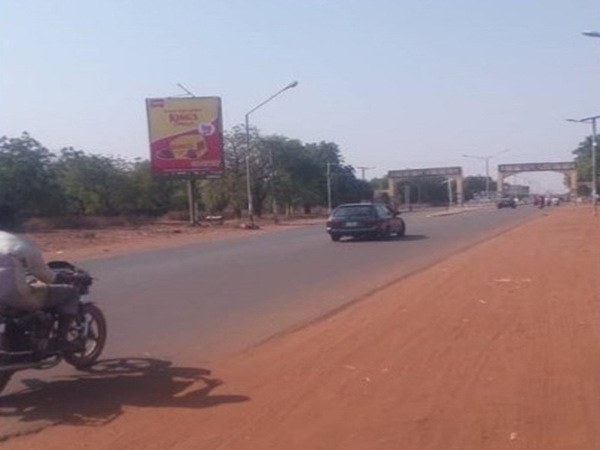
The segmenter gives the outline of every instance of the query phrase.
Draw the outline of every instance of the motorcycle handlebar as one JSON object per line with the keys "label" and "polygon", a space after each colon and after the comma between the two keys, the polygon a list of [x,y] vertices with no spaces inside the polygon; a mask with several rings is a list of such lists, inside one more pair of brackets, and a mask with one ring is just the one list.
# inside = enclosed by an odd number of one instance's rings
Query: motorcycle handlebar
{"label": "motorcycle handlebar", "polygon": [[51,269],[57,273],[56,280],[57,283],[61,283],[70,284],[76,287],[82,295],[89,293],[89,287],[93,284],[93,279],[90,274],[86,271],[77,267],[70,263],[65,261],[52,261],[47,264]]}

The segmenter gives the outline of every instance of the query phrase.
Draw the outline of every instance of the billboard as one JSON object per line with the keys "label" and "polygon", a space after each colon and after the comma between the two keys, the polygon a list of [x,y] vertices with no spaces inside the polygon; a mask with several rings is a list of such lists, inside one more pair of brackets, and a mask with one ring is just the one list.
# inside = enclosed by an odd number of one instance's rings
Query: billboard
{"label": "billboard", "polygon": [[154,98],[146,99],[146,105],[148,118],[151,166],[154,173],[176,175],[193,175],[211,178],[221,176],[224,170],[223,153],[223,140],[221,106],[221,99],[217,97],[193,97],[191,98]]}

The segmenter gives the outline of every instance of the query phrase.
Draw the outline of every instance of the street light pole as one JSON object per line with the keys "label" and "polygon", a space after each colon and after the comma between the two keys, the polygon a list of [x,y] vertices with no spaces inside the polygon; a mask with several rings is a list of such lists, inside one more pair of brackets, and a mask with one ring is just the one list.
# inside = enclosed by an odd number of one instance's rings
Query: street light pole
{"label": "street light pole", "polygon": [[361,170],[362,178],[362,180],[366,180],[366,176],[365,175],[366,171],[373,169],[375,168],[373,167],[357,166],[357,169]]}
{"label": "street light pole", "polygon": [[252,226],[253,228],[254,224],[253,203],[251,187],[250,157],[250,138],[249,117],[249,113],[245,115],[245,123],[246,145],[246,156],[245,160],[246,166],[246,177],[248,209],[248,213],[251,227]]}
{"label": "street light pole", "polygon": [[331,214],[332,210],[332,205],[331,184],[331,163],[327,161],[327,189],[328,209],[328,213]]}
{"label": "street light pole", "polygon": [[245,114],[245,123],[246,145],[246,173],[248,205],[248,213],[251,227],[254,227],[254,215],[252,195],[251,182],[250,159],[250,133],[249,118],[251,114],[284,92],[289,89],[294,88],[298,85],[298,81],[293,81],[283,88],[256,106]]}
{"label": "street light pole", "polygon": [[269,146],[269,155],[270,173],[271,171],[270,178],[270,187],[272,199],[273,220],[275,224],[279,222],[278,215],[278,208],[276,196],[275,177],[276,172],[274,165],[274,158],[272,146]]}
{"label": "street light pole", "polygon": [[509,151],[509,149],[505,149],[495,154],[486,156],[480,156],[464,154],[461,156],[468,158],[476,159],[485,161],[486,181],[486,195],[487,199],[490,199],[490,183],[489,164],[490,160],[500,155]]}
{"label": "street light pole", "polygon": [[597,214],[597,144],[597,120],[600,119],[600,115],[579,119],[566,119],[567,121],[572,122],[591,124],[592,126],[592,195],[592,205],[593,215],[596,216]]}
{"label": "street light pole", "polygon": [[[591,121],[593,134],[592,135],[592,176],[593,180],[592,189],[592,199],[593,215],[596,217],[597,213],[597,155],[596,122],[598,116],[592,118],[588,118],[588,121]],[[596,31],[589,31],[581,33],[585,36],[595,38],[600,38],[600,32]]]}
{"label": "street light pole", "polygon": [[486,196],[489,200],[490,196],[490,192],[489,187],[490,182],[489,169],[489,163],[490,159],[488,156],[486,159],[485,157],[486,169]]}
{"label": "street light pole", "polygon": [[597,117],[592,120],[592,161],[593,159],[592,168],[592,197],[593,195],[592,201],[593,215],[597,217],[597,134],[596,123]]}

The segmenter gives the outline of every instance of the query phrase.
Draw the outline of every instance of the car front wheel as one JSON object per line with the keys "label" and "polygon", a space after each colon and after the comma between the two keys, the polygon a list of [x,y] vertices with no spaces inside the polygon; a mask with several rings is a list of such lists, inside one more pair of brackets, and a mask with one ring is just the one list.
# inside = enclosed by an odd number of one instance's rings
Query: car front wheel
{"label": "car front wheel", "polygon": [[400,237],[404,237],[406,233],[406,226],[404,222],[402,222],[397,233],[397,236]]}

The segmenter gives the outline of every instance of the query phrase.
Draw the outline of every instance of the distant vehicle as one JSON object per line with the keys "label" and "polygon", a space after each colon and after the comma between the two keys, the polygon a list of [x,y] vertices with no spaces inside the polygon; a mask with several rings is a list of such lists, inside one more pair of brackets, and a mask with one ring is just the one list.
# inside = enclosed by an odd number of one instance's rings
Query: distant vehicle
{"label": "distant vehicle", "polygon": [[332,213],[327,222],[327,231],[333,241],[339,241],[343,236],[354,237],[389,238],[393,235],[400,237],[405,235],[406,227],[404,220],[399,217],[399,212],[393,210],[382,203],[360,203],[356,204],[346,204],[338,206]]}
{"label": "distant vehicle", "polygon": [[499,209],[507,207],[513,208],[517,208],[517,204],[514,198],[505,197],[497,201],[497,208]]}

